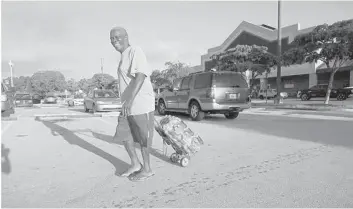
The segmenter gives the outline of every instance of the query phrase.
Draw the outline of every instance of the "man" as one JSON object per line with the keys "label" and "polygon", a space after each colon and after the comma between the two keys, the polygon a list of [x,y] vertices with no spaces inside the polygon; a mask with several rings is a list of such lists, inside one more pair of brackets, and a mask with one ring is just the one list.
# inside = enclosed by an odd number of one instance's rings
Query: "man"
{"label": "man", "polygon": [[[114,139],[122,141],[128,153],[131,160],[131,165],[126,171],[121,174],[122,177],[129,177],[130,180],[135,181],[142,181],[154,175],[150,166],[149,149],[152,143],[154,128],[154,116],[155,104],[153,88],[150,80],[150,76],[152,72],[148,65],[145,55],[141,48],[134,46],[130,46],[128,35],[125,29],[120,27],[114,27],[110,32],[111,43],[116,50],[121,53],[121,57],[118,69],[119,89],[123,105],[121,114],[119,115],[118,122]],[[134,142],[140,144],[143,161],[143,166],[140,162],[135,151]],[[133,137],[124,137],[124,133],[129,128],[132,136]]]}

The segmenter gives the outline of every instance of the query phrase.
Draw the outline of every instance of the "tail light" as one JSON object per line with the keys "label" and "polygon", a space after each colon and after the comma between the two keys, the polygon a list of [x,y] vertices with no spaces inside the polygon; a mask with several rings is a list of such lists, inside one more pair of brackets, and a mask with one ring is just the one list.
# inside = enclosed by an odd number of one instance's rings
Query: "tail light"
{"label": "tail light", "polygon": [[215,98],[215,90],[216,89],[212,88],[208,90],[207,90],[206,94],[206,98],[216,99]]}
{"label": "tail light", "polygon": [[7,95],[1,95],[1,100],[2,102],[6,102],[8,100]]}

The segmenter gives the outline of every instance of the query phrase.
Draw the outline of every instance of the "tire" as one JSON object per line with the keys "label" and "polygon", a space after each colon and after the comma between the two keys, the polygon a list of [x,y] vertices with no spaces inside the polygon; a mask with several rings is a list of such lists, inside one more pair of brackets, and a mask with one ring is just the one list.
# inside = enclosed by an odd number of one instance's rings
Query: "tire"
{"label": "tire", "polygon": [[263,97],[265,96],[261,95],[260,94],[259,99],[263,100],[265,98]]}
{"label": "tire", "polygon": [[340,101],[346,100],[347,99],[347,95],[343,93],[339,93],[337,96],[337,100]]}
{"label": "tire", "polygon": [[305,101],[309,100],[309,96],[306,94],[302,94],[301,96],[301,100],[304,101]]}
{"label": "tire", "polygon": [[189,112],[192,120],[195,121],[201,121],[205,116],[204,112],[201,111],[200,105],[196,102],[192,102],[189,107]]}
{"label": "tire", "polygon": [[68,106],[71,106],[69,107],[74,106],[74,102],[72,101],[68,101]]}
{"label": "tire", "polygon": [[86,103],[84,103],[84,110],[85,112],[89,112],[89,110],[86,106]]}
{"label": "tire", "polygon": [[234,119],[238,117],[239,116],[239,112],[228,112],[230,113],[226,113],[224,114],[227,119]]}
{"label": "tire", "polygon": [[157,110],[158,108],[158,113],[161,115],[165,115],[166,113],[166,108],[165,104],[163,100],[162,99],[159,103],[158,101],[158,106]]}

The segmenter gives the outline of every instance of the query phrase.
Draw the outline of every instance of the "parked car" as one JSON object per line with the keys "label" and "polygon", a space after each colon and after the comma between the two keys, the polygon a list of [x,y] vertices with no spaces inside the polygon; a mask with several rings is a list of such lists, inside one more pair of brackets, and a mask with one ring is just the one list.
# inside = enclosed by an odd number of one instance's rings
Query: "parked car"
{"label": "parked car", "polygon": [[347,97],[350,97],[348,96],[353,95],[353,86],[348,86],[343,89],[348,90],[351,92]]}
{"label": "parked car", "polygon": [[84,101],[84,100],[83,96],[78,95],[74,95],[76,96],[73,96],[67,99],[68,106],[78,106],[83,105]]}
{"label": "parked car", "polygon": [[224,114],[227,119],[236,119],[242,110],[250,108],[250,91],[245,77],[240,73],[228,71],[210,71],[208,72],[201,72],[193,73],[185,77],[175,80],[172,88],[159,94],[158,105],[157,107],[159,114],[163,115],[169,112],[180,112],[189,114],[192,120],[199,121],[203,119],[206,114]]}
{"label": "parked car", "polygon": [[89,93],[87,97],[84,98],[84,102],[83,104],[85,112],[89,112],[90,109],[94,113],[100,111],[106,111],[121,110],[122,106],[120,98],[111,90],[94,90]]}
{"label": "parked car", "polygon": [[57,98],[54,93],[50,93],[51,92],[47,93],[47,94],[44,99],[44,103],[47,104],[56,104],[57,102]]}
{"label": "parked car", "polygon": [[[325,97],[327,92],[328,84],[319,84],[314,86],[313,86],[308,89],[306,89],[298,91],[297,96],[299,99],[300,97],[302,101],[310,100],[312,98],[321,97]],[[337,88],[339,89],[332,89],[330,95],[331,98],[337,98],[337,100],[341,101],[347,99],[350,94],[352,94],[351,90],[347,89]]]}
{"label": "parked car", "polygon": [[[277,94],[277,90],[275,89],[261,89],[258,94],[258,98],[261,99],[263,99],[267,97],[268,98],[276,98]],[[281,94],[279,94],[283,97],[281,98],[286,98],[288,97],[288,93],[286,92],[281,92]],[[267,94],[266,92],[267,90]]]}
{"label": "parked car", "polygon": [[32,103],[35,104],[40,104],[42,99],[42,98],[43,97],[38,94],[33,94],[32,97]]}
{"label": "parked car", "polygon": [[14,89],[12,88],[9,89],[6,85],[1,82],[1,111],[2,113],[7,112],[11,114],[15,113],[15,107],[13,93],[14,95]]}
{"label": "parked car", "polygon": [[28,93],[16,93],[15,98],[15,103],[16,107],[32,107],[33,105],[32,96]]}

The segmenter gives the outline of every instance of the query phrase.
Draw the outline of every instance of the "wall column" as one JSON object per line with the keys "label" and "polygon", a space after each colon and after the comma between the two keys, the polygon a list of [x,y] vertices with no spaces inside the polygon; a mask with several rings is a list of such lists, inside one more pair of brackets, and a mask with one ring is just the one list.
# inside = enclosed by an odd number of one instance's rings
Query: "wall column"
{"label": "wall column", "polygon": [[353,69],[351,70],[350,71],[350,75],[349,86],[353,86]]}
{"label": "wall column", "polygon": [[312,73],[310,74],[309,75],[309,87],[307,88],[313,87],[311,86],[317,85],[317,74],[316,73]]}

